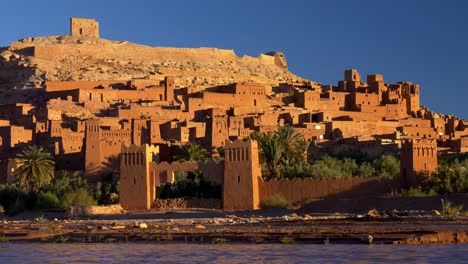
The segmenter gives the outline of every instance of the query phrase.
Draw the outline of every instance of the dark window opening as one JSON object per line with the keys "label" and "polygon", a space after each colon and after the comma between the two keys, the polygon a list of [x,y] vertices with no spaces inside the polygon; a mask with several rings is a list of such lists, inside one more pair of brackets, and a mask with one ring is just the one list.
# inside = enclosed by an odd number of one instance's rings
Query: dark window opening
{"label": "dark window opening", "polygon": [[239,183],[240,181],[240,177],[239,175],[237,180],[238,180]]}

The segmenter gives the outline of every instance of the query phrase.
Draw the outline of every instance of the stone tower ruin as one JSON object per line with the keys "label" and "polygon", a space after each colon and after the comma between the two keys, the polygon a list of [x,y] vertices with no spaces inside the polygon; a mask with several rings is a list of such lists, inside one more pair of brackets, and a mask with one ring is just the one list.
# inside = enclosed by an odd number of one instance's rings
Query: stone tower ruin
{"label": "stone tower ruin", "polygon": [[261,180],[261,169],[259,164],[258,145],[256,141],[249,140],[245,141],[238,140],[234,142],[226,141],[225,146],[224,186],[223,187],[223,210],[242,210],[251,209],[249,210],[259,209],[260,198],[259,189],[259,180]]}
{"label": "stone tower ruin", "polygon": [[151,177],[150,172],[150,163],[154,161],[158,161],[159,147],[146,144],[140,146],[132,145],[128,147],[122,144],[122,151],[120,155],[120,171],[121,175],[120,182],[120,203],[124,209],[141,210],[146,210],[151,208],[151,205],[154,200],[155,189],[150,188],[155,188],[154,177]]}
{"label": "stone tower ruin", "polygon": [[92,119],[85,122],[85,139],[86,137],[85,144],[85,165],[84,163],[85,174],[89,177],[94,177],[101,168],[101,148],[100,146],[101,138],[100,121],[96,119]]}
{"label": "stone tower ruin", "polygon": [[76,18],[72,17],[71,19],[70,17],[70,35],[72,36],[85,37],[94,37],[99,38],[99,22],[98,22],[94,19]]}
{"label": "stone tower ruin", "polygon": [[400,156],[400,168],[405,187],[409,187],[418,184],[421,179],[418,179],[418,175],[422,175],[429,176],[433,172],[437,171],[438,167],[437,148],[436,140],[430,139],[411,139],[403,142],[401,147]]}

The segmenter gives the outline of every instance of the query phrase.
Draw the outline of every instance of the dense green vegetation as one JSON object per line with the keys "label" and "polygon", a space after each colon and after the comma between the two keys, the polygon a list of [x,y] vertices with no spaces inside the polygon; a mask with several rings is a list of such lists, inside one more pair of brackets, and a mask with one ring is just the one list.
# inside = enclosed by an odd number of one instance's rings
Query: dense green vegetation
{"label": "dense green vegetation", "polygon": [[[174,183],[167,183],[162,185],[158,190],[158,198],[162,199],[188,197],[203,198],[212,198],[221,199],[221,186],[217,184],[207,181],[203,176],[202,171],[197,171],[193,172],[176,172]],[[183,161],[191,161],[195,162],[199,161],[203,162],[207,160],[209,156],[208,151],[201,145],[197,143],[188,143],[176,149],[176,153],[173,157],[174,160]]]}
{"label": "dense green vegetation", "polygon": [[173,156],[174,160],[181,161],[204,161],[208,158],[209,154],[207,150],[201,145],[197,143],[188,143],[176,149],[176,155]]}
{"label": "dense green vegetation", "polygon": [[304,163],[306,159],[306,153],[310,143],[302,137],[293,127],[287,126],[285,127],[281,127],[275,132],[255,132],[250,135],[251,139],[256,140],[258,143],[260,159],[265,171],[264,176],[266,179],[279,178],[281,177],[280,166],[288,166],[291,164],[297,164]]}
{"label": "dense green vegetation", "polygon": [[54,171],[55,165],[51,155],[41,147],[33,146],[25,149],[17,158],[18,167],[16,175],[18,180],[17,182],[0,185],[0,206],[4,209],[7,214],[12,215],[26,210],[43,209],[65,209],[71,206],[78,205],[91,205],[117,203],[119,189],[118,182],[106,183],[98,183],[93,187],[80,177],[73,177],[65,170]]}
{"label": "dense green vegetation", "polygon": [[[280,127],[277,132],[253,133],[250,137],[258,142],[260,154],[260,160],[262,167],[262,174],[265,180],[277,178],[317,178],[369,177],[373,176],[388,179],[399,177],[400,173],[400,163],[398,158],[391,155],[372,156],[365,152],[346,150],[332,153],[317,160],[307,160],[305,154],[309,145],[300,134],[291,127]],[[450,158],[439,158],[439,170],[434,173],[420,186],[405,190],[397,195],[408,196],[431,196],[439,194],[458,193],[468,193],[468,154]]]}
{"label": "dense green vegetation", "polygon": [[274,194],[269,197],[261,202],[260,207],[263,209],[278,208],[283,209],[287,208],[290,204],[290,203],[285,197],[280,194]]}
{"label": "dense green vegetation", "polygon": [[277,132],[252,133],[250,137],[258,142],[260,154],[260,161],[262,165],[262,175],[267,180],[277,178],[322,178],[333,177],[337,178],[358,176],[365,177],[376,176],[384,178],[393,178],[398,176],[400,172],[400,165],[398,159],[390,155],[385,155],[378,157],[372,157],[364,152],[356,151],[345,151],[337,153],[333,153],[333,156],[326,156],[318,160],[310,161],[306,159],[306,155],[309,144],[293,127],[288,126],[280,127]]}
{"label": "dense green vegetation", "polygon": [[197,171],[198,172],[177,172],[174,183],[169,183],[162,185],[159,191],[158,198],[164,199],[171,198],[191,197],[202,198],[212,198],[221,199],[221,186],[219,185],[205,180],[201,172]]}
{"label": "dense green vegetation", "polygon": [[468,159],[465,158],[460,161],[459,159],[449,160],[444,160],[442,159],[439,163],[439,167],[437,172],[432,174],[432,175],[427,182],[422,185],[426,190],[438,193],[438,194],[459,193],[468,193]]}
{"label": "dense green vegetation", "polygon": [[438,170],[427,177],[427,175],[421,175],[427,179],[421,183],[420,186],[413,187],[403,191],[396,196],[405,196],[416,197],[440,195],[455,193],[468,193],[468,155],[462,155],[454,158],[439,158],[439,165]]}
{"label": "dense green vegetation", "polygon": [[281,178],[305,178],[309,177],[314,178],[328,178],[332,177],[336,178],[351,177],[369,177],[373,176],[385,178],[394,178],[399,176],[400,172],[400,167],[399,160],[392,156],[388,155],[383,155],[371,161],[362,162],[360,163],[353,159],[349,158],[345,158],[341,159],[329,156],[325,156],[321,159],[309,162],[302,162],[294,164],[287,164],[280,166],[280,172]]}

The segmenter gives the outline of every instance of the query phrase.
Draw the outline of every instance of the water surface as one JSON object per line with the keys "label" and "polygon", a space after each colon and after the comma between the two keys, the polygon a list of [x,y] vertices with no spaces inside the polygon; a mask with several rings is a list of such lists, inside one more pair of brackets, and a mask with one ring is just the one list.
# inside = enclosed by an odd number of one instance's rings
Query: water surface
{"label": "water surface", "polygon": [[98,244],[77,243],[72,244],[34,243],[2,243],[0,247],[0,263],[149,263],[266,263],[468,263],[468,247],[464,245],[341,245],[291,244],[287,245],[279,244],[186,244],[182,243],[164,244],[132,243]]}

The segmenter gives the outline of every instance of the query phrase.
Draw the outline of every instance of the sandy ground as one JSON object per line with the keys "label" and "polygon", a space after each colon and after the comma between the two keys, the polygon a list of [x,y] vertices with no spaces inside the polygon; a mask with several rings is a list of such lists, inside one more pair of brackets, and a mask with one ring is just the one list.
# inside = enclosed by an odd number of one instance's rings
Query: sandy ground
{"label": "sandy ground", "polygon": [[136,242],[141,241],[157,243],[183,242],[210,243],[317,243],[468,243],[468,216],[448,217],[438,216],[431,212],[401,212],[393,214],[373,213],[366,215],[344,214],[297,214],[289,210],[266,210],[235,212],[202,209],[135,212],[125,214],[101,215],[68,220],[63,212],[30,212],[12,217],[0,216],[0,241],[9,242],[33,241],[62,243],[79,242]]}

